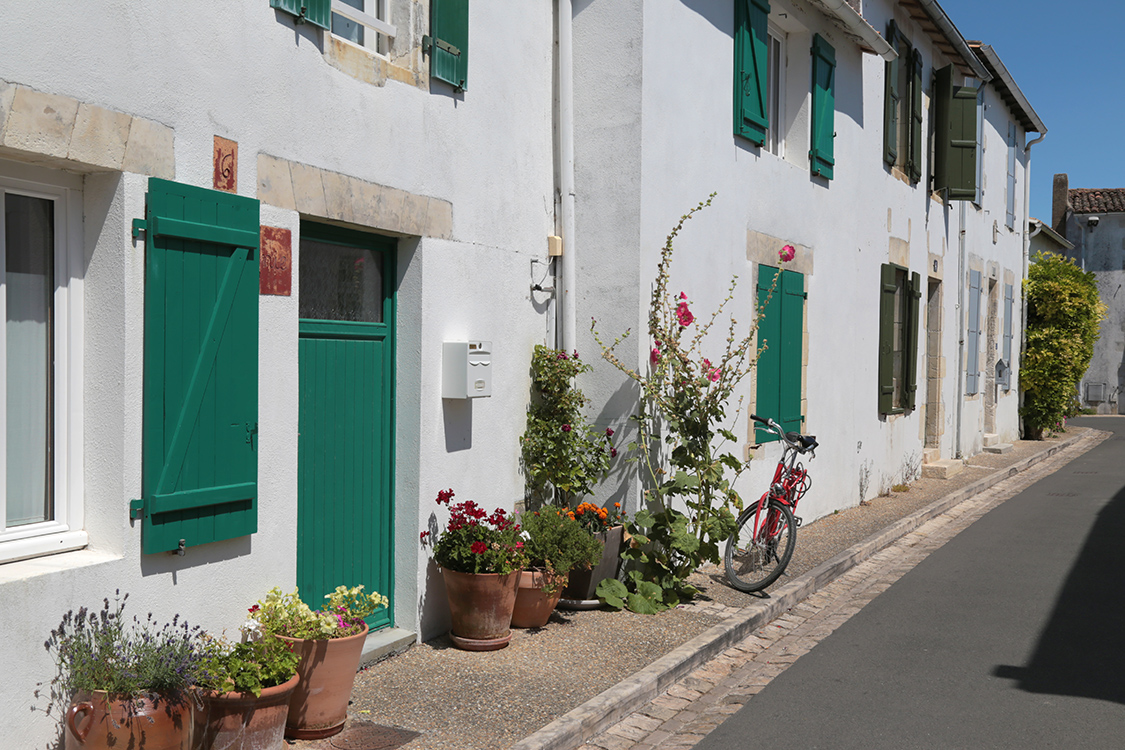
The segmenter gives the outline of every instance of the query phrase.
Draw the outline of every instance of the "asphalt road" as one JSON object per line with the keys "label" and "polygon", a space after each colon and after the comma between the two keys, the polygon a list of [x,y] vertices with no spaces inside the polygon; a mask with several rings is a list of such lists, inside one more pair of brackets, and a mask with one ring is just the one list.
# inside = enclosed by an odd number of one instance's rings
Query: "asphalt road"
{"label": "asphalt road", "polygon": [[1125,416],[1078,419],[1081,425],[1114,432],[1114,436],[990,512],[914,568],[794,664],[695,747],[699,750],[746,748],[846,749],[851,748],[1125,748]]}

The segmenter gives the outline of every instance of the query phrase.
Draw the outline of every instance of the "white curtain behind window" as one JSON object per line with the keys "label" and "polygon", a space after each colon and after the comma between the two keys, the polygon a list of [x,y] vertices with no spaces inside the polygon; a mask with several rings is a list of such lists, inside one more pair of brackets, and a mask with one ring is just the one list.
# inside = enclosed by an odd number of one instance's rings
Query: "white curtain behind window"
{"label": "white curtain behind window", "polygon": [[49,405],[51,363],[50,306],[53,287],[54,230],[53,201],[8,193],[5,197],[5,271],[3,280],[6,288],[6,444],[7,460],[6,493],[6,525],[10,527],[50,520],[52,516],[49,491],[50,451]]}

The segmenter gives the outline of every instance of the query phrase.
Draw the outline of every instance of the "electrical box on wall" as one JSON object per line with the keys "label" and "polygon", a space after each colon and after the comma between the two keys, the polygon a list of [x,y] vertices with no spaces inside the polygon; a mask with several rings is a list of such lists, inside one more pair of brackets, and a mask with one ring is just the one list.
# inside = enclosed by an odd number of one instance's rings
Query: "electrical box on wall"
{"label": "electrical box on wall", "polygon": [[442,381],[442,398],[461,399],[491,396],[492,373],[491,369],[492,343],[488,341],[470,341],[466,342],[443,342]]}

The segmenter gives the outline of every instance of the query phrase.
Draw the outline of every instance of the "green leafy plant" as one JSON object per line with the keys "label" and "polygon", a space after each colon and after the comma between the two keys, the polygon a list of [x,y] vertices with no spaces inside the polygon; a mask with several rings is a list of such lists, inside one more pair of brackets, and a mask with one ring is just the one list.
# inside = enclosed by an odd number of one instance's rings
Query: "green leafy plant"
{"label": "green leafy plant", "polygon": [[521,514],[520,519],[526,539],[525,549],[528,557],[528,567],[542,568],[546,573],[547,583],[545,591],[549,596],[565,585],[566,577],[572,569],[579,568],[587,569],[600,560],[603,545],[569,513],[553,507],[546,507],[539,511]]}
{"label": "green leafy plant", "polygon": [[222,638],[209,637],[205,640],[202,652],[203,676],[199,683],[200,688],[221,692],[251,693],[257,697],[261,695],[263,689],[283,684],[295,675],[300,658],[288,644],[270,635],[266,635],[258,639],[234,644]]}
{"label": "green leafy plant", "polygon": [[145,619],[133,618],[131,622],[124,619],[123,612],[128,596],[117,591],[113,604],[107,596],[100,611],[91,611],[85,607],[67,612],[44,644],[56,662],[56,674],[50,684],[50,704],[45,711],[49,714],[53,705],[66,706],[77,691],[101,691],[137,699],[152,695],[174,702],[185,701],[188,688],[197,683],[203,674],[202,654],[204,635],[200,627],[191,627],[177,615],[169,622],[161,624],[150,613]]}
{"label": "green leafy plant", "polygon": [[[703,355],[716,339],[710,335],[728,303],[734,298],[738,277],[732,278],[726,296],[711,315],[698,323],[687,294],[670,292],[670,275],[675,240],[690,217],[710,204],[714,194],[682,216],[667,238],[661,254],[649,309],[648,332],[652,344],[648,372],[630,366],[617,357],[614,349],[630,335],[629,331],[605,345],[593,324],[592,329],[606,359],[641,387],[640,413],[635,417],[639,437],[632,447],[644,467],[649,485],[645,492],[647,509],[637,513],[627,528],[632,538],[622,556],[633,561],[626,580],[629,596],[605,596],[606,603],[648,613],[670,607],[699,593],[685,579],[704,561],[718,563],[720,546],[733,530],[742,504],[734,485],[745,464],[731,448],[739,439],[726,425],[733,422],[742,406],[739,398],[733,415],[728,413],[735,388],[753,368],[758,354],[754,344],[760,313],[744,328],[732,316],[727,326],[724,344],[714,360]],[[779,253],[779,263],[793,259],[794,249],[787,245]],[[605,594],[621,593],[618,585],[606,584]],[[688,512],[680,512],[674,504],[681,502]]]}
{"label": "green leafy plant", "polygon": [[1106,307],[1099,298],[1094,273],[1082,271],[1073,261],[1057,254],[1041,252],[1032,260],[1025,283],[1027,311],[1026,346],[1020,367],[1020,384],[1026,397],[1021,411],[1028,437],[1040,440],[1045,430],[1061,430],[1064,418],[1075,401],[1076,387],[1090,363],[1100,324],[1106,313]]}
{"label": "green leafy plant", "polygon": [[610,427],[601,432],[587,423],[583,408],[589,402],[581,391],[574,386],[575,377],[592,369],[580,360],[576,351],[569,355],[564,351],[536,345],[531,362],[533,401],[528,410],[526,428],[521,440],[522,458],[529,488],[534,492],[554,494],[553,500],[562,507],[572,505],[575,499],[590,494],[594,486],[607,476],[611,460],[618,453],[610,442],[614,432]]}
{"label": "green leafy plant", "polygon": [[276,587],[270,590],[265,597],[249,609],[250,616],[242,629],[252,638],[262,635],[282,635],[287,637],[314,640],[334,639],[355,635],[363,631],[364,620],[380,608],[388,606],[387,598],[377,593],[370,595],[364,592],[364,587],[360,585],[349,588],[340,586],[333,592],[325,596],[326,602],[318,611],[313,611],[300,597],[297,589],[288,594]]}
{"label": "green leafy plant", "polygon": [[471,500],[451,505],[454,492],[450,489],[438,493],[437,501],[438,505],[449,505],[450,518],[445,529],[432,541],[430,531],[422,531],[420,537],[423,547],[432,543],[434,559],[440,567],[458,572],[477,574],[506,574],[526,568],[527,556],[520,534],[520,526],[501,509],[497,508],[490,514]]}

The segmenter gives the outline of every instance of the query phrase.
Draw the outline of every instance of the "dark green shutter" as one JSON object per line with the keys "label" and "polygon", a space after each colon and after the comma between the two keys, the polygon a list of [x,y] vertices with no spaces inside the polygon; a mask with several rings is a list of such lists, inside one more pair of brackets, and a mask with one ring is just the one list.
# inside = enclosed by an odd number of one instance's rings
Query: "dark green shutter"
{"label": "dark green shutter", "polygon": [[464,91],[467,87],[468,0],[431,0],[431,37],[429,49],[431,59],[430,74],[433,78],[452,84],[457,91]]}
{"label": "dark green shutter", "polygon": [[978,87],[954,86],[952,82],[953,69],[950,65],[935,71],[935,134],[934,187],[938,190],[945,190],[948,200],[975,200],[977,196],[977,113]]}
{"label": "dark green shutter", "polygon": [[802,426],[801,381],[803,356],[804,276],[794,271],[784,270],[781,277],[781,340],[779,386],[779,422],[785,431],[800,431]]}
{"label": "dark green shutter", "polygon": [[306,22],[322,28],[329,29],[331,20],[331,0],[270,0],[270,6],[296,16],[298,23]]}
{"label": "dark green shutter", "polygon": [[1005,391],[1010,391],[1011,385],[1013,327],[1014,290],[1012,284],[1004,284],[1004,314],[1003,347],[1002,354],[1005,365],[1004,372],[1000,382]]}
{"label": "dark green shutter", "polygon": [[920,51],[913,49],[909,65],[910,73],[909,84],[910,112],[908,125],[909,129],[908,133],[909,147],[906,165],[906,171],[912,183],[919,182],[922,173],[923,133],[922,60]]}
{"label": "dark green shutter", "polygon": [[906,386],[905,394],[906,398],[906,408],[914,410],[916,403],[917,381],[917,368],[919,348],[921,281],[920,273],[911,273],[907,290],[909,311],[907,318],[905,365],[907,369],[905,380]]}
{"label": "dark green shutter", "polygon": [[259,201],[245,197],[151,178],[148,185],[145,280],[142,503],[144,553],[156,553],[254,533],[257,529],[258,283]]}
{"label": "dark green shutter", "polygon": [[734,65],[734,133],[760,146],[764,143],[768,124],[768,106],[767,102],[768,82],[768,19],[770,8],[768,0],[735,0]]}
{"label": "dark green shutter", "polygon": [[899,38],[896,24],[893,20],[888,23],[887,42],[900,54],[896,59],[885,62],[884,119],[884,161],[890,165],[894,165],[897,160],[898,146],[897,142],[899,97],[898,78],[901,67],[901,56]]}
{"label": "dark green shutter", "polygon": [[968,314],[966,323],[967,333],[966,339],[967,359],[966,393],[970,395],[979,393],[979,342],[980,324],[979,320],[981,291],[981,271],[971,270],[969,274],[969,287]]}
{"label": "dark green shutter", "polygon": [[[803,352],[805,282],[803,274],[787,270],[781,271],[771,299],[767,302],[770,288],[779,269],[762,265],[759,270],[758,289],[758,310],[765,314],[758,327],[758,345],[767,347],[755,364],[756,378],[755,413],[775,419],[786,431],[800,431],[803,420],[801,397]],[[755,427],[755,440],[758,444],[778,440],[774,433]]]}
{"label": "dark green shutter", "polygon": [[878,392],[878,405],[879,413],[886,414],[894,411],[894,330],[896,282],[896,267],[890,264],[882,264],[880,276],[879,321]]}
{"label": "dark green shutter", "polygon": [[[763,316],[758,324],[758,348],[766,347],[759,357],[755,366],[756,379],[755,402],[755,413],[780,422],[781,403],[780,392],[781,371],[782,315],[783,280],[779,279],[773,295],[769,296],[770,288],[779,269],[763,265],[759,267],[757,311]],[[755,442],[759,444],[778,440],[777,436],[755,424]]]}
{"label": "dark green shutter", "polygon": [[835,55],[834,48],[819,35],[815,34],[813,39],[812,54],[812,123],[811,127],[812,141],[810,152],[810,166],[813,174],[832,179],[834,162],[834,87]]}

